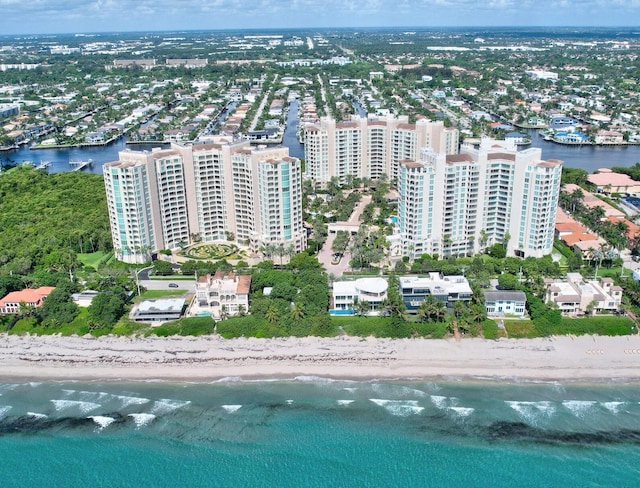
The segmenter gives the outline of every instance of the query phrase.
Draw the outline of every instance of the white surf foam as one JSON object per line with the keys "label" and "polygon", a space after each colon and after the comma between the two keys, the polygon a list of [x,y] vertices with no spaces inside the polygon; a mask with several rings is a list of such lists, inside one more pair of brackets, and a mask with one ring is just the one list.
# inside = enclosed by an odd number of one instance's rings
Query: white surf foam
{"label": "white surf foam", "polygon": [[128,415],[129,417],[133,418],[135,424],[137,429],[138,429],[147,425],[157,417],[155,415],[147,413],[133,413]]}
{"label": "white surf foam", "polygon": [[614,401],[610,402],[605,402],[601,403],[601,405],[611,412],[615,414],[619,413],[620,409],[620,407],[626,404],[626,402]]}
{"label": "white surf foam", "polygon": [[27,412],[27,414],[28,416],[33,417],[37,419],[43,419],[48,418],[48,416],[44,414],[32,412]]}
{"label": "white surf foam", "polygon": [[518,413],[524,420],[531,424],[535,424],[543,417],[551,417],[555,411],[555,407],[551,402],[547,401],[534,402],[528,401],[505,401],[505,403]]}
{"label": "white surf foam", "polygon": [[171,399],[161,399],[156,401],[155,401],[151,412],[155,414],[165,414],[190,404],[192,401],[186,401]]}
{"label": "white surf foam", "polygon": [[356,391],[360,388],[348,387],[344,387],[343,390],[347,391],[351,393],[357,392]]}
{"label": "white surf foam", "polygon": [[115,419],[111,417],[103,416],[90,416],[86,418],[92,419],[95,422],[98,427],[97,430],[100,431],[107,427],[112,423],[116,420]]}
{"label": "white surf foam", "polygon": [[87,413],[101,406],[99,404],[91,402],[70,400],[51,400],[55,407],[56,411],[62,411],[73,408],[77,408],[83,413]]}
{"label": "white surf foam", "polygon": [[79,398],[84,401],[103,401],[104,399],[113,396],[110,394],[105,392],[83,391],[79,391],[78,394]]}
{"label": "white surf foam", "polygon": [[337,400],[337,404],[341,406],[346,406],[354,402],[356,400]]}
{"label": "white surf foam", "polygon": [[430,395],[430,399],[433,404],[439,409],[443,409],[447,408],[448,397],[444,396]]}
{"label": "white surf foam", "polygon": [[243,378],[236,376],[232,376],[230,377],[225,377],[214,381],[213,383],[224,383],[243,382]]}
{"label": "white surf foam", "polygon": [[475,409],[474,408],[466,407],[462,407],[452,406],[454,407],[449,407],[448,410],[453,412],[457,415],[461,417],[467,417],[473,413]]}
{"label": "white surf foam", "polygon": [[233,413],[242,408],[242,405],[222,405],[222,408],[229,413]]}
{"label": "white surf foam", "polygon": [[64,392],[65,396],[69,396],[73,395],[76,391],[77,390],[66,389],[61,390]]}
{"label": "white surf foam", "polygon": [[563,401],[562,403],[564,407],[571,411],[572,414],[578,417],[582,417],[597,403],[594,401],[584,401],[572,400],[570,401]]}
{"label": "white surf foam", "polygon": [[324,377],[309,375],[304,375],[302,376],[298,376],[294,377],[294,380],[301,382],[322,383],[333,383],[337,381],[333,379]]}
{"label": "white surf foam", "polygon": [[115,397],[123,403],[121,403],[122,409],[132,405],[141,405],[149,402],[151,400],[147,398],[136,397],[120,395]]}
{"label": "white surf foam", "polygon": [[397,400],[375,399],[369,399],[374,403],[382,407],[394,416],[407,416],[420,414],[424,409],[424,407],[418,406],[417,401],[413,400]]}
{"label": "white surf foam", "polygon": [[289,399],[284,402],[288,405],[292,405],[294,402],[294,400]]}
{"label": "white surf foam", "polygon": [[13,407],[11,406],[0,406],[0,418],[3,418],[8,411]]}

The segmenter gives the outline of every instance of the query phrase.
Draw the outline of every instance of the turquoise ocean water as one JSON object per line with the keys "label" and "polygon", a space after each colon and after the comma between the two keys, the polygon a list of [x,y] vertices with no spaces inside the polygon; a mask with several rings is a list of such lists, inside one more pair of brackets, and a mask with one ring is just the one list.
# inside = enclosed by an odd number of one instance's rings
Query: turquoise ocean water
{"label": "turquoise ocean water", "polygon": [[580,384],[479,381],[351,382],[302,377],[286,381],[243,382],[230,379],[209,384],[64,382],[0,383],[0,487],[148,486],[153,487],[219,486],[334,487],[398,486],[497,487],[637,487],[640,483],[640,384],[616,383]]}

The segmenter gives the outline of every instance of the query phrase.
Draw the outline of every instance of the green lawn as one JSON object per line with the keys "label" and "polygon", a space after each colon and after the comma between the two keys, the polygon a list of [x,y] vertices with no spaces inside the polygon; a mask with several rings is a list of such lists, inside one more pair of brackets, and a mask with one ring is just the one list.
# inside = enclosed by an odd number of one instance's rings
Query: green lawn
{"label": "green lawn", "polygon": [[109,257],[109,260],[113,258],[113,253],[111,252],[107,253],[100,251],[99,252],[89,253],[82,253],[77,255],[79,261],[85,266],[92,267],[97,270],[102,263]]}
{"label": "green lawn", "polygon": [[144,292],[138,297],[135,298],[135,303],[143,300],[163,298],[170,297],[177,297],[182,296],[187,294],[188,292],[184,290],[148,290]]}

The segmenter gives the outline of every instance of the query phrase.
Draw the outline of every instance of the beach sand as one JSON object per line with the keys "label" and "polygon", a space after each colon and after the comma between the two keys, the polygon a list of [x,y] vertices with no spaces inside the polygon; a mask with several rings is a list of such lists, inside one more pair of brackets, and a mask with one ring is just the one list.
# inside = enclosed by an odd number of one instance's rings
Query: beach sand
{"label": "beach sand", "polygon": [[538,380],[640,380],[640,336],[605,337],[593,336],[557,336],[549,338],[488,340],[471,338],[434,340],[424,339],[381,339],[340,336],[335,338],[222,339],[218,336],[153,338],[105,337],[13,336],[0,334],[0,375],[3,379],[146,380],[207,381],[230,377],[249,379],[288,378],[305,375],[350,379],[377,378],[381,379],[466,378],[494,378]]}

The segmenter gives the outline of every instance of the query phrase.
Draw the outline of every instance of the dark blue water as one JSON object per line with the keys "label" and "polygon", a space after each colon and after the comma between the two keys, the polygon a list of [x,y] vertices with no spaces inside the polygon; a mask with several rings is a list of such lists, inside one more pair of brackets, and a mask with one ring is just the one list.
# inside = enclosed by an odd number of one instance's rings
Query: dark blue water
{"label": "dark blue water", "polygon": [[283,138],[283,145],[289,148],[289,153],[291,157],[304,158],[304,145],[299,142],[297,131],[298,131],[298,119],[299,103],[297,100],[293,100],[290,104],[287,116],[286,126]]}
{"label": "dark blue water", "polygon": [[209,384],[90,382],[0,384],[0,482],[3,487],[66,486],[242,487],[246,486],[339,487],[445,486],[450,487],[636,487],[640,476],[640,387],[636,384],[588,384],[477,382],[418,382],[340,381],[303,377],[291,381],[261,382],[228,381]]}
{"label": "dark blue water", "polygon": [[567,145],[563,145],[544,140],[539,134],[537,130],[524,131],[527,132],[532,136],[532,143],[530,147],[537,147],[542,148],[542,159],[558,159],[564,161],[565,166],[584,169],[591,173],[600,168],[609,168],[615,166],[621,166],[625,167],[633,165],[640,162],[640,145],[620,146],[591,146],[587,145],[581,146]]}

